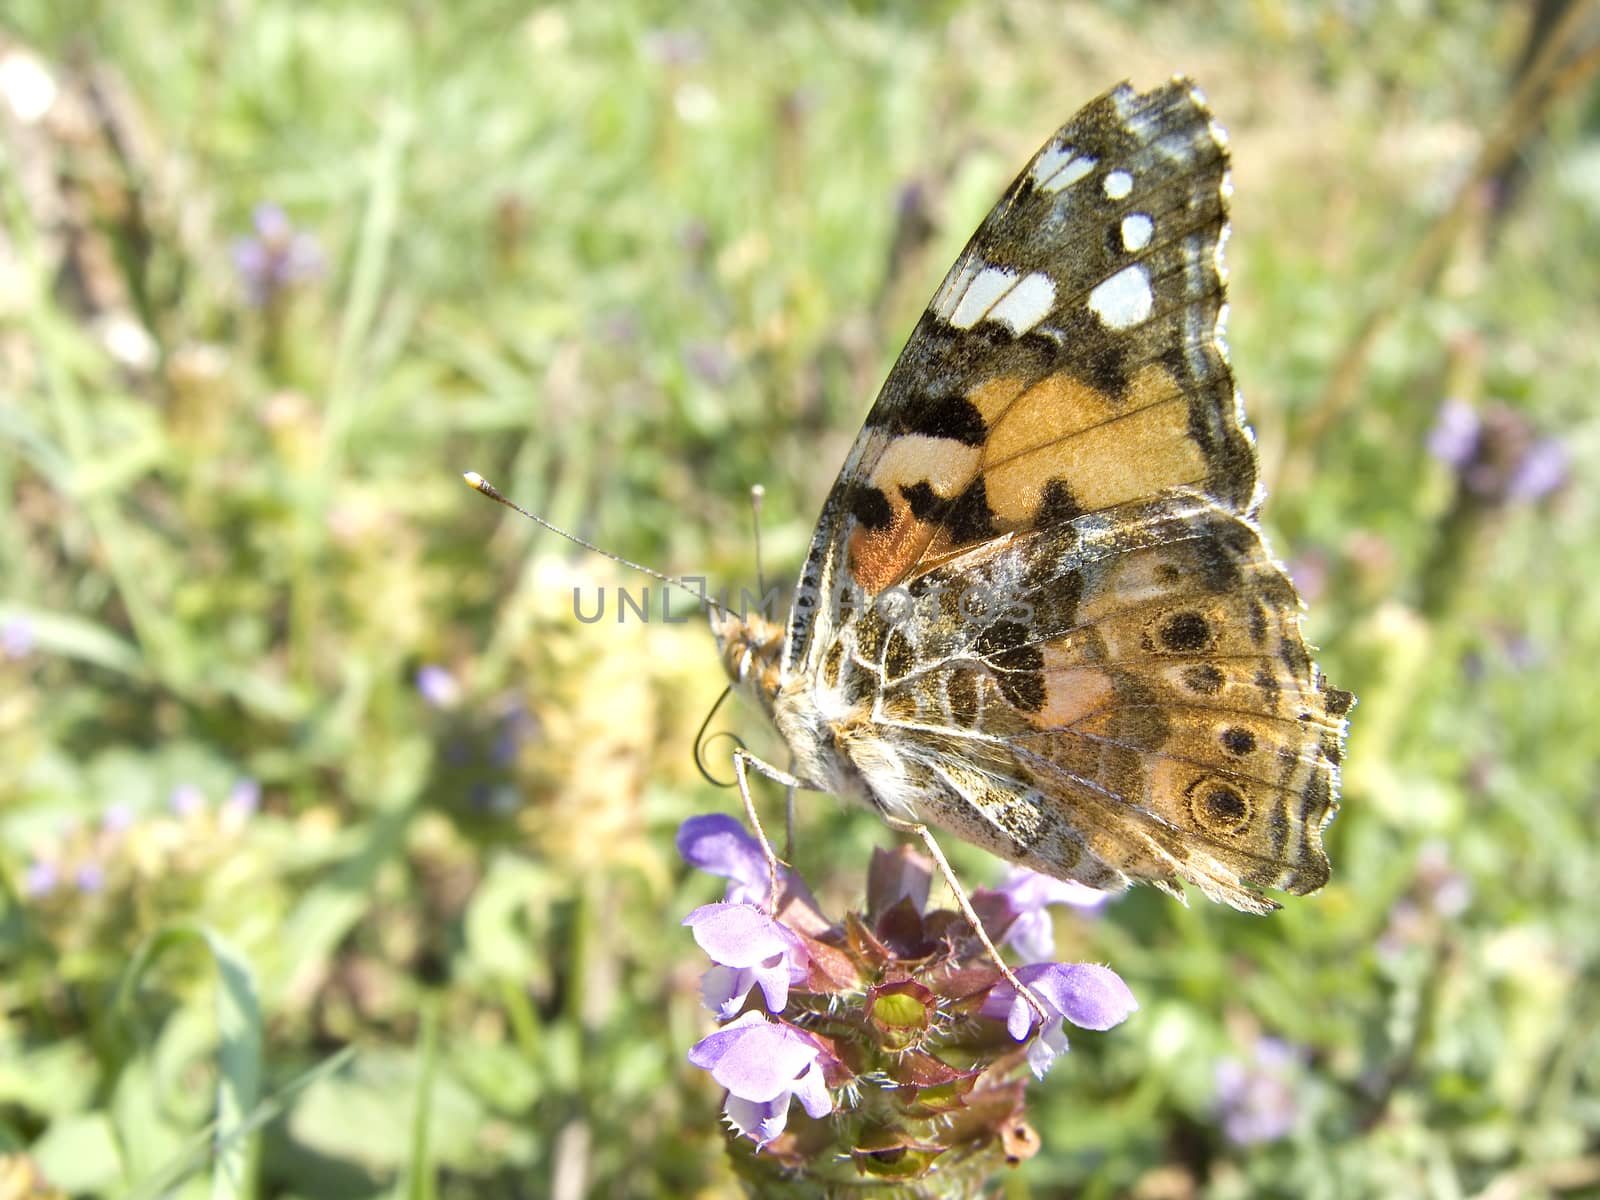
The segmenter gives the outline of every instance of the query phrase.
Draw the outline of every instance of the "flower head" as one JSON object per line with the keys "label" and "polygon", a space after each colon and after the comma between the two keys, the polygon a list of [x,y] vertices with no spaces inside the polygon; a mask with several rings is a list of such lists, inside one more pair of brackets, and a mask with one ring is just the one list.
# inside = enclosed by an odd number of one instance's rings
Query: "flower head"
{"label": "flower head", "polygon": [[436,709],[450,709],[459,702],[462,692],[461,686],[454,676],[445,668],[436,664],[426,664],[417,671],[415,682],[419,694],[428,705]]}
{"label": "flower head", "polygon": [[[1036,963],[1016,969],[1015,974],[1039,1000],[1050,1016],[1028,1048],[1028,1062],[1037,1077],[1042,1078],[1055,1058],[1069,1048],[1063,1029],[1064,1020],[1090,1030],[1106,1030],[1120,1023],[1139,1007],[1123,979],[1106,967],[1093,964]],[[981,1008],[982,1016],[1005,1019],[1008,1032],[1015,1041],[1025,1041],[1037,1020],[1037,1015],[1012,985],[1002,982],[992,987]]]}
{"label": "flower head", "polygon": [[182,818],[192,817],[198,814],[205,808],[206,799],[202,790],[194,784],[184,783],[174,788],[169,800],[170,807],[174,814]]}
{"label": "flower head", "polygon": [[54,862],[43,859],[37,859],[30,863],[24,874],[22,886],[23,895],[31,899],[39,899],[52,893],[60,883],[60,870]]}
{"label": "flower head", "polygon": [[[696,1045],[689,1058],[729,1089],[723,1112],[732,1128],[730,1150],[746,1180],[800,1182],[818,1191],[853,1190],[865,1172],[884,1184],[934,1187],[914,1194],[970,1194],[992,1170],[1035,1154],[1040,1142],[1025,1121],[1025,1063],[1039,1076],[1066,1045],[1063,1022],[1103,1031],[1138,1007],[1123,981],[1107,967],[1039,962],[1018,972],[1047,1012],[1042,1023],[997,968],[990,951],[961,910],[928,907],[934,863],[908,845],[876,852],[866,875],[865,904],[834,921],[817,906],[798,874],[790,871],[777,913],[734,896],[765,900],[770,884],[761,847],[731,817],[713,816],[686,821],[677,842],[687,861],[729,878],[728,901],[697,908],[685,922],[714,963],[701,982],[705,1001],[726,1025]],[[1017,875],[1001,889],[973,896],[973,911],[994,940],[1004,938],[1020,917],[1059,902],[1097,902],[1100,897],[1035,876]],[[792,1113],[790,1100],[799,1097],[808,1117]],[[745,1005],[758,986],[763,1003]]]}
{"label": "flower head", "polygon": [[797,935],[752,904],[721,903],[700,906],[682,922],[693,929],[696,941],[715,964],[702,978],[702,994],[705,1005],[725,1020],[738,1013],[752,987],[760,987],[768,1011],[779,1014],[786,1007],[790,987],[806,982],[808,955]]}
{"label": "flower head", "polygon": [[244,285],[248,301],[257,308],[265,308],[280,295],[292,287],[320,276],[325,266],[321,249],[313,235],[295,229],[282,209],[274,204],[261,204],[253,214],[254,235],[235,240],[232,250],[234,263]]}
{"label": "flower head", "polygon": [[10,618],[0,624],[0,657],[16,660],[28,656],[32,651],[35,639],[33,628],[27,621],[21,618]]}
{"label": "flower head", "polygon": [[716,1082],[729,1090],[723,1109],[734,1129],[763,1146],[785,1130],[791,1098],[798,1098],[808,1115],[818,1119],[833,1110],[820,1063],[821,1049],[810,1037],[785,1023],[769,1021],[759,1013],[749,1012],[699,1041],[688,1054],[690,1064],[709,1071]]}
{"label": "flower head", "polygon": [[1291,1132],[1298,1119],[1299,1111],[1295,1083],[1303,1058],[1301,1051],[1276,1038],[1260,1037],[1251,1048],[1249,1060],[1225,1059],[1217,1063],[1215,1075],[1217,1107],[1226,1137],[1236,1145],[1246,1146],[1279,1140]]}
{"label": "flower head", "polygon": [[1539,436],[1526,415],[1502,405],[1490,405],[1481,412],[1463,400],[1449,399],[1441,407],[1426,441],[1429,453],[1455,470],[1462,492],[1483,503],[1498,505],[1513,501],[1534,502],[1564,486],[1569,474],[1569,454],[1564,444],[1553,438]]}

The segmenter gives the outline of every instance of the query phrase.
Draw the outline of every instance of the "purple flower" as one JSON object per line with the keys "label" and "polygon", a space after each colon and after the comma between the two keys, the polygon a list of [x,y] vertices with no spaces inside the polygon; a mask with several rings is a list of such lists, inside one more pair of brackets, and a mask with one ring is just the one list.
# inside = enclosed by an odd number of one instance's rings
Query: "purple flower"
{"label": "purple flower", "polygon": [[60,882],[60,873],[56,864],[47,860],[35,860],[29,864],[24,875],[22,887],[23,894],[29,899],[40,899],[54,891]]}
{"label": "purple flower", "polygon": [[1279,1039],[1261,1036],[1252,1046],[1249,1063],[1227,1058],[1217,1064],[1215,1074],[1218,1112],[1227,1138],[1239,1147],[1280,1140],[1291,1131],[1298,1119],[1299,1109],[1294,1083],[1303,1059],[1303,1053]]}
{"label": "purple flower", "polygon": [[1535,501],[1555,491],[1567,481],[1569,463],[1566,448],[1555,439],[1547,438],[1534,442],[1513,469],[1506,488],[1508,497],[1516,500]]}
{"label": "purple flower", "polygon": [[75,871],[74,884],[77,890],[86,894],[96,894],[104,889],[106,877],[104,867],[99,863],[90,861],[82,864]]}
{"label": "purple flower", "polygon": [[427,704],[436,709],[447,709],[453,707],[461,698],[461,687],[453,675],[444,667],[434,664],[426,664],[418,670],[415,681],[418,692]]}
{"label": "purple flower", "polygon": [[752,904],[717,903],[698,907],[681,922],[693,929],[696,941],[715,964],[702,979],[702,996],[707,1007],[725,1020],[738,1013],[752,987],[760,986],[768,1011],[779,1014],[787,1004],[789,987],[805,983],[809,958],[797,936]]}
{"label": "purple flower", "polygon": [[[725,814],[710,814],[688,818],[681,824],[675,839],[678,852],[690,865],[709,873],[726,877],[731,881],[723,899],[730,904],[765,904],[770,892],[771,882],[767,861],[757,840],[747,832],[739,822]],[[789,873],[780,866],[780,886]]]}
{"label": "purple flower", "polygon": [[228,808],[239,811],[242,815],[249,815],[258,811],[261,795],[260,782],[251,777],[243,777],[235,782],[230,789],[225,804]]}
{"label": "purple flower", "polygon": [[[1139,1006],[1124,981],[1110,968],[1093,964],[1038,963],[1018,968],[1014,974],[1036,995],[1050,1016],[1028,1048],[1028,1062],[1037,1077],[1042,1078],[1055,1058],[1069,1048],[1063,1029],[1064,1020],[1086,1029],[1105,1030],[1123,1022]],[[1026,1040],[1038,1016],[1010,984],[1003,981],[991,988],[980,1011],[983,1016],[995,1019],[1004,1018],[1011,1038],[1019,1042]]]}
{"label": "purple flower", "polygon": [[1498,504],[1515,501],[1534,502],[1556,491],[1568,481],[1570,455],[1557,439],[1539,437],[1526,415],[1503,405],[1490,405],[1480,412],[1462,400],[1452,399],[1443,403],[1427,440],[1428,452],[1454,469],[1464,491],[1481,501]]}
{"label": "purple flower", "polygon": [[1075,882],[1059,880],[1022,868],[1013,868],[993,893],[1004,897],[1015,916],[1002,943],[1014,946],[1022,956],[1036,962],[1050,959],[1055,951],[1053,928],[1047,909],[1052,904],[1067,904],[1086,909],[1098,908],[1110,899],[1111,894]]}
{"label": "purple flower", "polygon": [[1467,402],[1456,398],[1449,398],[1440,406],[1434,426],[1427,437],[1427,449],[1432,456],[1454,468],[1461,469],[1471,462],[1476,453],[1482,429],[1482,422],[1475,408]]}
{"label": "purple flower", "polygon": [[196,815],[204,809],[206,801],[204,794],[200,788],[194,784],[184,783],[175,788],[169,800],[170,809],[181,818],[187,818]]}
{"label": "purple flower", "polygon": [[246,823],[259,809],[261,790],[260,782],[250,777],[245,777],[236,781],[231,787],[221,807],[221,819],[224,825],[236,829]]}
{"label": "purple flower", "polygon": [[110,834],[120,834],[125,832],[135,824],[136,816],[131,806],[122,802],[117,802],[107,806],[102,815],[101,827],[104,832]]}
{"label": "purple flower", "polygon": [[232,256],[250,303],[259,308],[265,308],[280,294],[295,285],[320,276],[324,265],[322,252],[316,240],[310,234],[295,230],[284,211],[276,205],[264,204],[257,207],[253,215],[254,236],[237,239],[232,246]]}
{"label": "purple flower", "polygon": [[729,1091],[723,1109],[734,1129],[763,1146],[779,1135],[786,1126],[790,1099],[797,1097],[810,1117],[820,1118],[833,1110],[820,1063],[821,1048],[805,1034],[781,1022],[773,1022],[753,1011],[702,1039],[688,1052],[691,1065],[707,1070],[717,1082]]}
{"label": "purple flower", "polygon": [[0,625],[0,656],[14,660],[23,658],[31,653],[35,642],[32,626],[23,618],[10,618]]}

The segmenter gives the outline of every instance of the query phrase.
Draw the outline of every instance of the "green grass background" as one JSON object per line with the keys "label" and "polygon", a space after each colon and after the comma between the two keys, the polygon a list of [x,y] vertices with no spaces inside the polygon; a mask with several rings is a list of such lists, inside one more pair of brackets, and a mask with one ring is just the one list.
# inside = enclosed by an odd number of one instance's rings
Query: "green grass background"
{"label": "green grass background", "polygon": [[[1182,70],[1204,86],[1235,147],[1230,348],[1262,451],[1272,543],[1313,597],[1306,628],[1330,677],[1358,694],[1329,888],[1264,920],[1142,892],[1057,926],[1061,957],[1109,962],[1143,1006],[1117,1031],[1082,1035],[1031,1098],[1044,1151],[1001,1182],[1007,1196],[1533,1197],[1600,1194],[1600,851],[1597,847],[1596,381],[1600,376],[1600,110],[1579,58],[1538,124],[1517,131],[1515,203],[1469,183],[1483,141],[1506,123],[1533,5],[953,3],[520,5],[12,0],[0,15],[0,51],[37,55],[76,111],[0,130],[0,619],[32,642],[0,657],[0,1154],[15,1194],[247,1197],[730,1195],[712,1083],[683,1057],[710,1024],[697,999],[701,958],[677,920],[720,889],[677,863],[671,834],[686,815],[737,808],[692,769],[693,734],[722,682],[701,626],[573,621],[571,588],[642,584],[463,489],[463,468],[599,543],[662,568],[748,583],[755,573],[747,488],[764,484],[763,549],[770,574],[793,577],[821,499],[892,356],[971,228],[1035,147],[1080,104],[1124,77],[1146,86]],[[1569,484],[1539,503],[1460,505],[1454,476],[1424,445],[1446,398],[1508,407],[1569,454]],[[1298,1120],[1283,1140],[1238,1147],[1221,1133],[1214,1073],[1265,1033],[1304,1049],[1286,1088]],[[326,270],[263,310],[247,304],[229,249],[269,201],[319,243]],[[798,861],[835,914],[859,899],[870,847],[891,840],[869,815],[806,798]],[[431,664],[460,684],[453,707],[427,704],[415,680]],[[1441,854],[1471,896],[1462,912],[1436,909]],[[243,778],[261,782],[260,811],[231,817],[223,798]],[[966,878],[992,882],[999,865],[956,848]],[[28,884],[42,860],[68,875],[46,895]],[[756,718],[728,723],[759,748]]]}

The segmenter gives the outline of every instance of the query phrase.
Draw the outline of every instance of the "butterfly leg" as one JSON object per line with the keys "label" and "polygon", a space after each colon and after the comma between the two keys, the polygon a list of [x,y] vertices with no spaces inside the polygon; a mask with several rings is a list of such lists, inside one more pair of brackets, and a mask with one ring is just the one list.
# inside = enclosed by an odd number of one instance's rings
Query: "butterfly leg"
{"label": "butterfly leg", "polygon": [[[784,862],[792,862],[794,857],[795,841],[795,800],[797,789],[796,785],[788,785],[785,789],[785,847]],[[794,762],[791,757],[790,766],[790,772],[792,775]]]}
{"label": "butterfly leg", "polygon": [[[768,908],[770,912],[776,913],[780,896],[782,874],[779,860],[768,839],[755,808],[748,777],[748,769],[753,768],[760,774],[786,787],[790,800],[791,810],[794,791],[803,786],[800,780],[741,748],[733,752],[734,770],[746,817],[755,833],[769,868],[771,883]],[[792,838],[792,815],[789,829]]]}
{"label": "butterfly leg", "polygon": [[917,836],[923,843],[955,897],[958,907],[971,925],[987,952],[1006,980],[1033,1010],[1042,1025],[1051,1020],[1042,1003],[1034,994],[1014,973],[1001,956],[971,904],[970,900],[958,877],[947,861],[931,830],[927,825],[895,817],[880,810],[880,816],[889,827],[897,832]]}

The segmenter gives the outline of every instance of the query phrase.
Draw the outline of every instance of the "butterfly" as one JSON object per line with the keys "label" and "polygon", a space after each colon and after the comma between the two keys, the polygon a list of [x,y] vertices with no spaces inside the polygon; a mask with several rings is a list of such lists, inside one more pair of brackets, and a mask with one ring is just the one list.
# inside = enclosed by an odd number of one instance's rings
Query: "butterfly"
{"label": "butterfly", "polygon": [[1182,881],[1238,909],[1262,913],[1278,906],[1265,889],[1308,894],[1330,877],[1321,831],[1334,814],[1350,695],[1323,680],[1300,633],[1300,598],[1262,539],[1257,458],[1221,338],[1227,300],[1221,259],[1230,190],[1226,137],[1186,78],[1141,93],[1124,83],[1089,103],[1041,148],[988,214],[937,290],[881,390],[824,504],[786,622],[720,608],[711,614],[720,654],[733,680],[769,715],[793,758],[787,773],[740,750],[735,763],[751,816],[746,765],[791,786],[861,799],[902,831],[940,828],[1025,868],[1110,891],[1145,882],[1182,898]]}

